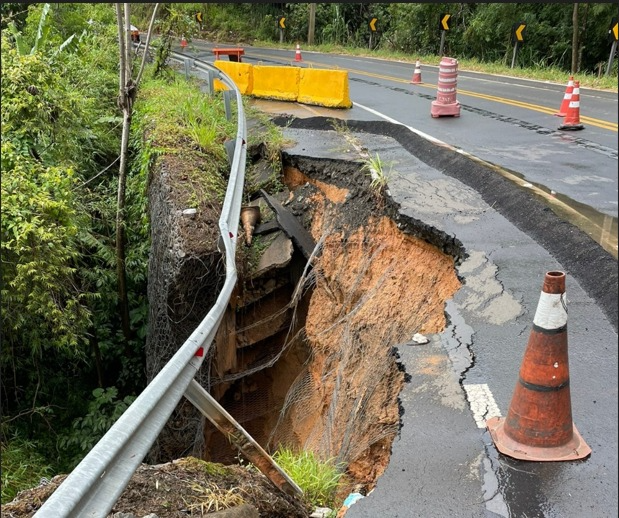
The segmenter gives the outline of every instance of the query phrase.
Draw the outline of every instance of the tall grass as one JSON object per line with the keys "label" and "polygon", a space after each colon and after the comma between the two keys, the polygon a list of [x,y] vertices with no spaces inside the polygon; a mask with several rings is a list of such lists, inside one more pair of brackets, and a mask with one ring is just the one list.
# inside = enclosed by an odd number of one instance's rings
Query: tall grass
{"label": "tall grass", "polygon": [[312,451],[302,451],[297,453],[288,448],[280,448],[274,453],[273,458],[279,465],[303,491],[307,500],[315,506],[324,507],[333,507],[337,490],[342,474],[341,470],[330,459],[322,461]]}
{"label": "tall grass", "polygon": [[0,447],[1,455],[1,503],[5,504],[14,499],[19,492],[37,485],[43,477],[51,476],[52,469],[38,452],[40,445],[17,437],[2,443]]}

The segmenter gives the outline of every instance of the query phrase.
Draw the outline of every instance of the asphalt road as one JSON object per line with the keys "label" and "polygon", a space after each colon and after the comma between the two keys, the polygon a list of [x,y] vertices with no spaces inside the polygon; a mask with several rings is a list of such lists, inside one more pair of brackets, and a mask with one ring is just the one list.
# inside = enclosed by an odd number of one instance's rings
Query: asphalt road
{"label": "asphalt road", "polygon": [[[578,135],[556,134],[557,118],[550,112],[561,103],[563,86],[459,74],[458,86],[477,95],[458,95],[463,108],[460,118],[430,118],[431,89],[406,84],[411,65],[385,64],[354,57],[355,67],[349,67],[352,110],[327,110],[293,104],[257,102],[264,109],[298,117],[283,132],[296,143],[286,154],[350,161],[351,155],[330,122],[330,118],[346,118],[356,140],[395,169],[388,190],[401,207],[400,216],[445,238],[459,242],[465,252],[457,268],[464,285],[445,308],[449,326],[426,345],[399,344],[400,359],[410,378],[402,393],[402,430],[393,444],[391,462],[373,492],[351,505],[346,518],[454,517],[601,518],[618,516],[617,473],[617,257],[569,221],[542,192],[555,191],[573,206],[610,219],[608,232],[616,236],[617,200],[617,95],[585,91],[580,105],[592,119]],[[570,391],[573,421],[593,453],[585,460],[565,462],[520,462],[498,453],[484,425],[489,416],[507,414],[539,300],[545,272],[557,270],[567,273],[567,288]],[[343,66],[343,58],[311,55],[312,61]],[[547,108],[547,112],[515,105],[515,100]],[[247,48],[248,63],[254,55],[268,51]],[[431,81],[431,69],[422,68],[423,81]],[[512,102],[488,100],[480,95],[495,95]],[[522,184],[533,183],[542,194]],[[303,54],[305,64],[311,56]]]}
{"label": "asphalt road", "polygon": [[[242,61],[253,64],[348,69],[350,94],[354,107],[339,117],[350,120],[384,120],[404,125],[423,135],[427,135],[491,165],[521,185],[527,186],[534,195],[544,197],[561,216],[577,225],[617,257],[617,225],[619,185],[617,166],[618,93],[580,88],[580,119],[585,129],[578,131],[558,131],[564,119],[555,115],[561,106],[567,83],[557,84],[460,71],[457,78],[457,99],[461,106],[460,116],[433,118],[430,114],[431,103],[436,99],[438,66],[421,64],[422,84],[411,84],[414,64],[377,59],[302,52],[302,62],[294,62],[295,51],[246,47]],[[212,43],[192,42],[196,57],[213,62]],[[330,116],[327,110],[309,106],[308,111],[317,115]]]}

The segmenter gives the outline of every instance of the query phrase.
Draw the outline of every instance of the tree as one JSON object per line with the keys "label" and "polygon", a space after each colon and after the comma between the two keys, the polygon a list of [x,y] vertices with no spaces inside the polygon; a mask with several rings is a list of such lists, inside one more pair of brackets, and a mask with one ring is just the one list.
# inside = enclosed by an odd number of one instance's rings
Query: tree
{"label": "tree", "polygon": [[149,27],[141,64],[136,80],[132,76],[131,32],[130,15],[130,3],[124,3],[124,25],[123,21],[123,15],[120,3],[116,3],[116,8],[118,29],[120,65],[119,70],[119,86],[118,105],[123,113],[123,121],[121,142],[116,219],[116,255],[119,308],[123,333],[127,344],[131,337],[131,331],[127,287],[125,239],[125,219],[126,185],[129,139],[134,102],[137,94],[138,85],[142,75],[149,47],[151,34],[159,3],[155,4]]}

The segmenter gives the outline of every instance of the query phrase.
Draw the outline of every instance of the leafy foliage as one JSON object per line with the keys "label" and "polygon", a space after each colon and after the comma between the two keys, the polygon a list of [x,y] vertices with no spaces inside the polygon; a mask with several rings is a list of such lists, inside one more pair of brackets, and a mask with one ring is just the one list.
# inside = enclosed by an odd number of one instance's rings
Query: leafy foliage
{"label": "leafy foliage", "polygon": [[[67,468],[66,451],[57,452],[56,440],[72,422],[89,411],[82,395],[98,387],[116,387],[120,401],[144,386],[143,350],[148,309],[145,289],[149,240],[145,192],[147,173],[134,166],[127,182],[128,281],[131,324],[135,336],[127,343],[119,333],[114,265],[115,204],[117,160],[121,132],[116,101],[118,86],[118,46],[115,33],[115,12],[111,4],[31,4],[23,25],[2,22],[2,193],[1,250],[3,351],[1,356],[3,420],[0,435],[4,446],[18,431],[22,437],[37,437],[32,446],[56,469]],[[5,470],[3,462],[3,477],[18,476]]]}
{"label": "leafy foliage", "polygon": [[[2,169],[11,173],[2,175],[2,290],[5,337],[11,345],[26,344],[32,354],[41,355],[46,348],[70,349],[74,354],[81,354],[85,331],[90,322],[90,314],[84,303],[85,294],[79,290],[75,278],[76,238],[81,222],[72,190],[74,175],[73,170],[56,167],[45,167],[27,155],[17,153],[13,142],[2,142]],[[9,355],[3,355],[3,361],[8,361]]]}
{"label": "leafy foliage", "polygon": [[[507,63],[513,50],[512,28],[515,23],[526,23],[526,38],[519,51],[517,62],[519,66],[551,66],[570,71],[572,48],[572,3],[433,3],[316,3],[314,43],[318,45],[367,48],[372,35],[372,48],[378,51],[400,52],[409,57],[437,56],[440,48],[441,34],[439,20],[443,14],[450,14],[450,30],[445,32],[444,53],[460,60],[470,59],[485,63]],[[276,24],[280,15],[286,18],[285,42],[294,43],[307,41],[309,25],[309,4],[292,2],[283,4],[227,3],[202,4],[196,3],[176,4],[191,20],[198,11],[203,13],[203,37],[217,41],[278,42],[281,35]],[[608,29],[613,18],[617,16],[616,4],[611,3],[579,3],[578,8],[580,45],[575,51],[580,59],[579,72],[597,73],[600,66],[608,61],[609,54]],[[368,23],[373,18],[377,18],[379,31],[371,34]],[[197,34],[198,26],[194,21],[193,34]]]}
{"label": "leafy foliage", "polygon": [[76,418],[73,422],[71,432],[60,438],[58,445],[62,449],[73,453],[72,465],[76,465],[81,459],[103,436],[135,399],[132,395],[119,399],[117,387],[110,387],[106,389],[98,388],[92,392],[93,399],[88,403],[88,411],[85,416]]}

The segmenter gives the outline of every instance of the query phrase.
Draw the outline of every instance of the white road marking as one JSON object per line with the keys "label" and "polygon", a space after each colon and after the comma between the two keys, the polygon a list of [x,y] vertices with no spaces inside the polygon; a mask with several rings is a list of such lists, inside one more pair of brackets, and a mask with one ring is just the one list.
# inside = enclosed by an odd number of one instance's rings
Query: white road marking
{"label": "white road marking", "polygon": [[463,384],[474,419],[480,429],[486,428],[486,420],[492,417],[501,417],[501,413],[487,384]]}

